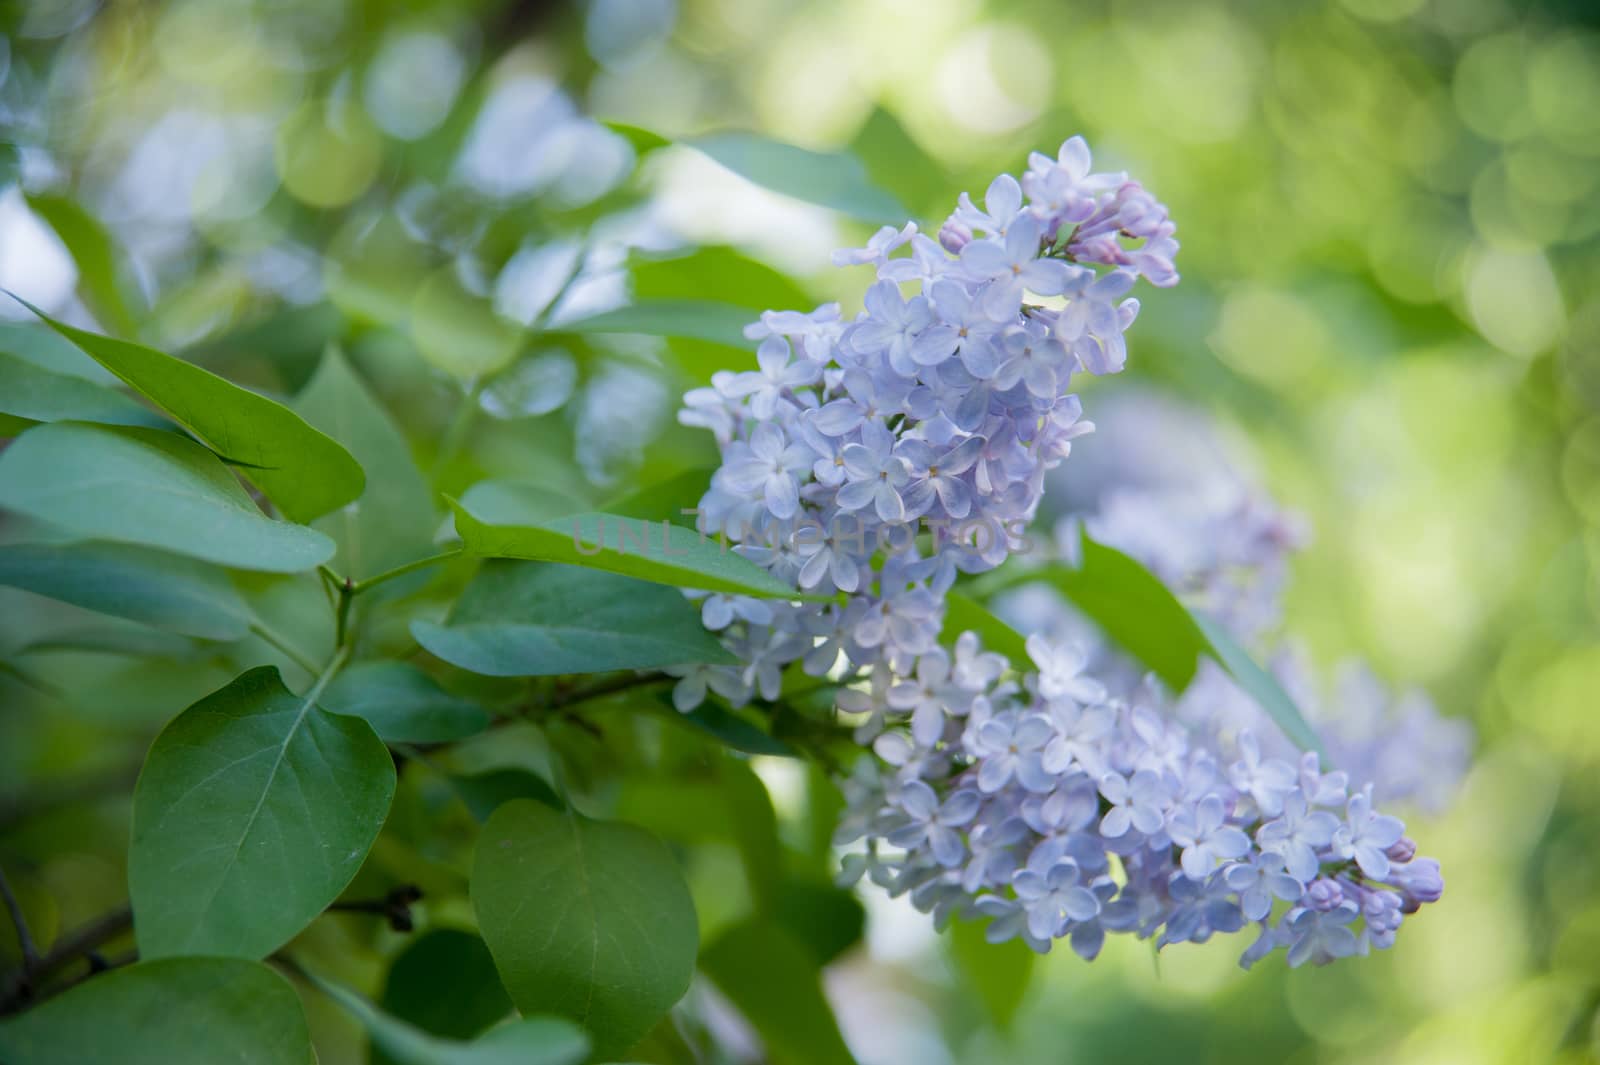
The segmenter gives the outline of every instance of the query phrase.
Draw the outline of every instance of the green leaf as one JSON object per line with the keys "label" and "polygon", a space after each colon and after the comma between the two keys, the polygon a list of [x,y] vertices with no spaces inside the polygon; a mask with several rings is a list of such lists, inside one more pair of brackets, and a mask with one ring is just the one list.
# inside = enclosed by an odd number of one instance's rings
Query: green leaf
{"label": "green leaf", "polygon": [[746,308],[704,300],[644,300],[630,305],[579,319],[553,325],[549,331],[571,333],[636,334],[704,340],[739,348],[753,348],[753,343],[745,338],[743,331],[745,326],[756,320],[757,314]]}
{"label": "green leaf", "polygon": [[1193,618],[1170,590],[1141,564],[1121,551],[1083,538],[1081,566],[1075,568],[1059,565],[1049,566],[1048,581],[1098,625],[1110,639],[1158,675],[1175,692],[1182,692],[1192,680],[1201,654],[1207,651],[1206,639]]}
{"label": "green leaf", "polygon": [[591,504],[554,486],[530,481],[490,479],[473,483],[462,496],[461,504],[481,521],[497,525],[543,524],[590,510]]}
{"label": "green leaf", "polygon": [[305,1018],[293,988],[278,973],[258,963],[225,958],[177,958],[147,961],[99,975],[16,1017],[0,1021],[0,1059],[11,1065],[259,1065],[307,1065],[314,1056]]}
{"label": "green leaf", "polygon": [[116,334],[134,334],[138,324],[125,299],[117,263],[126,256],[116,247],[110,234],[102,224],[75,201],[59,195],[37,193],[26,196],[29,207],[51,227],[71,254],[78,269],[78,294],[97,320]]}
{"label": "green leaf", "polygon": [[64,422],[34,427],[0,453],[0,505],[61,527],[80,536],[149,546],[231,567],[272,572],[296,572],[313,568],[333,555],[334,543],[314,529],[273,520],[262,514],[232,474],[213,454],[187,438],[158,430]]}
{"label": "green leaf", "polygon": [[862,161],[847,152],[816,152],[749,133],[729,132],[705,135],[682,142],[743,177],[770,190],[831,209],[872,224],[897,224],[907,219],[908,213],[894,196],[873,184]]}
{"label": "green leaf", "polygon": [[754,321],[761,311],[771,308],[810,308],[817,301],[788,276],[768,265],[726,246],[707,246],[667,258],[637,257],[630,264],[634,298],[640,301],[699,300],[710,292],[728,304],[747,309],[746,322]]}
{"label": "green leaf", "polygon": [[478,734],[488,727],[492,717],[480,705],[446,692],[428,674],[408,663],[397,661],[367,661],[348,667],[330,682],[318,702],[326,711],[364,718],[385,743],[425,744],[450,742]]}
{"label": "green leaf", "polygon": [[601,123],[611,130],[626,139],[639,157],[643,157],[663,147],[669,146],[672,142],[663,136],[638,126],[617,121],[608,121]]}
{"label": "green leaf", "polygon": [[[469,1039],[512,1013],[512,1003],[502,987],[489,950],[478,935],[453,928],[438,928],[416,937],[391,963],[379,1005],[386,1013],[432,1035],[453,1039]],[[372,1065],[398,1065],[399,1060],[375,1045],[371,1057]]]}
{"label": "green leaf", "polygon": [[371,727],[358,718],[326,713],[315,705],[318,689],[299,697],[287,690],[274,667],[250,670],[180,714],[158,736],[146,760],[134,797],[129,879],[138,945],[144,958],[188,953],[262,958],[287,942],[333,902],[354,877],[387,815],[396,782],[393,761]]}
{"label": "green leaf", "polygon": [[[1081,565],[1075,568],[1059,563],[992,573],[973,584],[985,594],[1037,580],[1054,587],[1103,630],[1111,640],[1153,672],[1174,692],[1182,692],[1192,682],[1201,655],[1213,657],[1274,721],[1289,739],[1303,750],[1323,751],[1319,739],[1282,686],[1241,648],[1224,627],[1185,607],[1160,580],[1133,557],[1084,537]],[[948,612],[944,632],[948,639],[972,624],[953,623]],[[988,645],[988,634],[980,632]]]}
{"label": "green leaf", "polygon": [[675,719],[715,738],[732,749],[746,753],[798,758],[799,754],[790,746],[741,714],[719,704],[711,697],[689,713],[679,712],[672,703],[670,692],[663,692],[659,697],[664,709]]}
{"label": "green leaf", "polygon": [[429,487],[411,457],[409,446],[403,434],[336,348],[329,348],[312,380],[295,400],[294,408],[308,423],[347,448],[366,472],[365,487],[356,502],[318,520],[315,526],[332,537],[339,546],[334,565],[340,574],[360,580],[433,553],[433,536],[438,524]]}
{"label": "green leaf", "polygon": [[989,1020],[1000,1030],[1009,1030],[1029,989],[1037,955],[1018,938],[997,944],[986,941],[984,925],[973,921],[957,920],[950,926],[948,944],[953,962],[964,983],[976,996]]}
{"label": "green leaf", "polygon": [[463,669],[492,676],[539,676],[654,668],[687,663],[736,661],[702,625],[697,607],[673,588],[576,566],[491,560],[484,565],[453,609],[446,626],[416,619],[410,629],[419,643],[436,656]]}
{"label": "green leaf", "polygon": [[854,1060],[843,1040],[822,989],[819,966],[813,955],[787,932],[772,922],[752,920],[726,930],[702,955],[701,968],[755,1028],[767,1050],[766,1060],[776,1065],[853,1065]]}
{"label": "green leaf", "polygon": [[745,762],[725,756],[716,763],[734,841],[740,852],[741,860],[758,912],[769,916],[775,914],[779,906],[783,874],[783,858],[779,841],[776,812],[765,784]]}
{"label": "green leaf", "polygon": [[572,1019],[596,1037],[595,1056],[603,1059],[624,1053],[687,991],[694,968],[698,937],[696,913],[681,872],[666,846],[647,832],[623,823],[594,821],[570,811],[560,813],[531,800],[516,800],[501,806],[489,820],[476,846],[470,894],[483,934],[512,1000],[523,1013],[548,1013]]}
{"label": "green leaf", "polygon": [[655,523],[597,512],[577,514],[529,525],[499,525],[486,523],[452,500],[457,531],[469,552],[483,556],[561,562],[675,586],[771,598],[800,599],[809,598],[743,558],[692,531],[665,523]]}
{"label": "green leaf", "polygon": [[932,157],[904,128],[897,118],[879,106],[872,113],[853,139],[850,149],[863,163],[872,181],[910,203],[915,210],[947,202],[949,191],[955,183],[939,161]]}
{"label": "green leaf", "polygon": [[586,1059],[590,1041],[583,1031],[566,1021],[547,1017],[529,1018],[501,1026],[469,1043],[439,1038],[385,1013],[348,988],[307,972],[308,979],[362,1022],[376,1046],[401,1065],[578,1065]]}
{"label": "green leaf", "polygon": [[0,321],[0,351],[48,372],[75,377],[101,386],[116,387],[121,385],[121,380],[69,341],[45,325],[31,321]]}
{"label": "green leaf", "polygon": [[451,777],[451,782],[472,815],[478,822],[486,822],[500,806],[515,799],[531,799],[557,810],[565,810],[565,804],[547,781],[530,770],[513,767],[491,770],[476,774]]}
{"label": "green leaf", "polygon": [[225,572],[166,552],[124,544],[87,541],[63,544],[10,544],[0,548],[0,585],[12,586],[99,612],[137,621],[162,629],[209,639],[231,641],[243,638],[249,630],[251,615],[247,605]]}
{"label": "green leaf", "polygon": [[420,352],[433,365],[464,383],[473,382],[501,370],[515,359],[524,342],[521,327],[498,316],[490,301],[464,290],[452,267],[433,272],[418,288],[411,299],[411,331]]}
{"label": "green leaf", "polygon": [[47,370],[19,357],[0,351],[0,413],[37,422],[76,420],[126,425],[161,426],[166,424],[164,419],[126,395],[71,375]]}
{"label": "green leaf", "polygon": [[664,481],[644,487],[608,502],[604,507],[605,512],[621,516],[656,522],[666,521],[693,529],[694,517],[682,513],[686,509],[696,509],[708,489],[714,470],[709,468],[696,468],[679,473]]}
{"label": "green leaf", "polygon": [[941,636],[941,643],[952,644],[963,631],[975,631],[986,649],[1005,655],[1019,671],[1029,668],[1030,661],[1024,638],[1012,628],[973,599],[959,592],[950,591],[946,596],[944,621]]}
{"label": "green leaf", "polygon": [[234,384],[198,366],[138,344],[80,330],[50,318],[37,308],[20,301],[52,328],[156,404],[230,463],[243,467],[247,476],[291,519],[306,522],[355,499],[363,491],[363,470],[346,450],[283,405]]}
{"label": "green leaf", "polygon": [[1225,627],[1197,611],[1192,617],[1210,642],[1212,653],[1243,690],[1251,696],[1272,719],[1291,742],[1303,751],[1316,751],[1323,760],[1327,770],[1327,756],[1315,731],[1306,721],[1293,700],[1273,675],[1259,665],[1234,639]]}
{"label": "green leaf", "polygon": [[850,890],[841,889],[822,877],[788,877],[782,884],[774,917],[812,956],[814,965],[827,965],[861,940],[865,927],[866,916],[864,906]]}

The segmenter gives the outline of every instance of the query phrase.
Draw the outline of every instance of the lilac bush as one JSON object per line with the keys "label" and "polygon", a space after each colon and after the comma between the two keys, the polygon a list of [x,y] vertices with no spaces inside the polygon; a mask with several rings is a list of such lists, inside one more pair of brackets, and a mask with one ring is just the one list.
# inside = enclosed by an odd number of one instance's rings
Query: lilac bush
{"label": "lilac bush", "polygon": [[[1389,947],[1402,918],[1443,891],[1437,862],[1418,856],[1400,821],[1373,808],[1374,781],[1349,771],[1383,768],[1382,757],[1358,759],[1326,773],[1316,752],[1296,753],[1263,714],[1228,714],[1244,696],[1218,670],[1204,669],[1186,692],[1170,693],[1102,649],[1040,634],[1027,640],[1030,663],[1010,663],[969,632],[942,646],[945,598],[959,575],[989,571],[1023,548],[1052,471],[1091,428],[1071,387],[1073,375],[1120,372],[1139,302],[1128,295],[1140,278],[1157,288],[1176,284],[1174,227],[1163,205],[1125,174],[1092,172],[1087,145],[1075,136],[1052,158],[1035,153],[1023,178],[996,177],[978,207],[966,195],[933,240],[911,225],[886,228],[834,261],[876,270],[862,313],[850,321],[832,304],[808,313],[769,311],[746,334],[760,343],[756,371],[724,371],[686,397],[680,421],[714,432],[724,460],[699,508],[699,526],[811,597],[788,603],[708,600],[703,618],[745,665],[684,670],[674,701],[691,710],[712,690],[736,703],[779,696],[787,667],[839,681],[838,708],[860,717],[856,737],[871,748],[844,782],[848,805],[835,842],[853,847],[841,878],[870,880],[944,922],[986,916],[991,941],[1019,938],[1041,953],[1060,938],[1091,959],[1112,931],[1174,944],[1258,926],[1245,966],[1283,946],[1292,966]],[[1202,576],[1199,606],[1248,637],[1273,616],[1282,567],[1241,583],[1230,549],[1281,554],[1296,538],[1272,513],[1247,512],[1213,525],[1192,558],[1170,559],[1138,540],[1159,518],[1132,499],[1108,506],[1095,531],[1125,544],[1180,593]]]}

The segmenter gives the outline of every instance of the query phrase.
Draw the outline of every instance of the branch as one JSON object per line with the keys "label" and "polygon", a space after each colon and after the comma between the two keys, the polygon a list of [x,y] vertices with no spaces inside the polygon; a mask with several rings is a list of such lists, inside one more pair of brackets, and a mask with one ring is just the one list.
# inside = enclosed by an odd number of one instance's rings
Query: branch
{"label": "branch", "polygon": [[64,936],[46,953],[30,965],[26,963],[7,977],[0,989],[0,1016],[14,1012],[32,1001],[43,980],[80,958],[89,959],[94,966],[93,953],[132,928],[132,910],[126,905],[108,913]]}

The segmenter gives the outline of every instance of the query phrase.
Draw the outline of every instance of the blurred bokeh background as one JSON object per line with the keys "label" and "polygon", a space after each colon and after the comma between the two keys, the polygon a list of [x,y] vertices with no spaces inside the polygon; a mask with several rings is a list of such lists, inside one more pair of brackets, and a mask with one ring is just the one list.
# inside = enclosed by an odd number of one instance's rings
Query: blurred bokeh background
{"label": "blurred bokeh background", "polygon": [[[868,1065],[1087,1061],[1586,1062],[1600,1053],[1600,37],[1600,7],[1587,0],[1140,0],[601,0],[523,3],[350,0],[21,1],[0,7],[0,285],[70,319],[167,347],[267,391],[294,393],[337,338],[451,486],[510,471],[595,497],[710,455],[710,443],[673,425],[679,394],[727,354],[706,341],[528,334],[644,296],[697,296],[753,308],[858,299],[868,274],[828,267],[830,249],[860,243],[869,226],[762,189],[684,148],[635,159],[638,142],[606,121],[677,137],[737,128],[818,150],[847,149],[922,222],[938,225],[956,197],[1081,131],[1103,167],[1128,168],[1168,204],[1180,230],[1182,286],[1146,296],[1125,380],[1097,383],[1085,399],[1128,386],[1164,391],[1210,415],[1259,459],[1259,482],[1306,517],[1316,535],[1294,565],[1286,622],[1323,662],[1361,654],[1389,681],[1419,685],[1478,732],[1474,767],[1450,809],[1410,827],[1445,867],[1446,900],[1406,926],[1395,951],[1322,970],[1239,972],[1234,943],[1168,949],[1118,942],[1091,966],[1062,950],[1042,961],[1007,1032],[920,914],[871,896],[866,941],[830,967],[828,989],[852,1049]],[[211,666],[157,668],[64,639],[37,667],[119,698],[114,709],[87,695],[72,722],[0,731],[0,792],[91,786],[136,759],[152,724],[228,677]],[[65,854],[41,873],[71,925],[104,902],[90,885],[122,857],[75,821]],[[57,617],[9,591],[0,603],[0,647],[44,644]],[[804,786],[783,766],[761,768],[782,814]],[[470,454],[451,441],[465,408],[475,420]]]}

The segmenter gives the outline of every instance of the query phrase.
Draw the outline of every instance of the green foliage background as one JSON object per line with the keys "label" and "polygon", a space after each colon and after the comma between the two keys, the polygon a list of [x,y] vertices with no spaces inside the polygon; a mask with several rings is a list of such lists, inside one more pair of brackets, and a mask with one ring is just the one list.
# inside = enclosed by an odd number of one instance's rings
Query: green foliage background
{"label": "green foliage background", "polygon": [[[659,689],[624,690],[567,709],[564,688],[453,671],[415,648],[475,619],[446,616],[476,565],[458,558],[357,600],[359,656],[421,662],[446,688],[410,674],[384,677],[417,713],[378,731],[391,745],[436,743],[478,712],[534,705],[537,717],[403,768],[387,824],[344,897],[362,901],[415,884],[414,933],[365,912],[326,913],[293,941],[297,959],[440,1038],[466,1039],[507,1008],[467,893],[473,843],[494,806],[537,817],[556,787],[662,838],[687,875],[703,949],[691,998],[633,1054],[645,1062],[717,1061],[704,1027],[714,986],[758,1024],[775,1061],[847,1060],[832,1037],[819,969],[857,1057],[866,1062],[1171,1060],[1585,1062],[1600,1042],[1600,718],[1600,588],[1600,12],[1576,0],[1317,0],[1301,3],[902,0],[531,3],[58,3],[0,7],[0,278],[54,314],[82,304],[104,332],[154,346],[285,402],[366,468],[360,508],[301,514],[338,543],[334,570],[360,580],[428,553],[444,508],[416,502],[436,491],[531,525],[552,496],[597,508],[716,460],[709,438],[671,423],[681,389],[742,358],[736,329],[752,309],[857,299],[865,278],[824,265],[900,205],[925,223],[1026,155],[1083,131],[1103,163],[1129,167],[1170,205],[1183,243],[1179,289],[1146,295],[1127,374],[1215,413],[1261,452],[1266,482],[1320,531],[1295,568],[1288,621],[1326,662],[1356,652],[1478,726],[1478,763],[1451,813],[1411,829],[1445,865],[1446,900],[1406,928],[1396,951],[1318,971],[1237,970],[1228,944],[1150,952],[1120,943],[1090,967],[1063,951],[1039,962],[925,935],[918,920],[874,904],[867,918],[827,885],[827,837],[838,801],[821,771],[780,753],[827,743],[801,706],[769,719],[677,719]],[[272,663],[299,693],[336,644],[335,618],[315,578],[238,572],[221,585],[188,572],[194,597],[146,625],[117,623],[13,587],[0,588],[0,857],[42,946],[125,902],[134,776],[163,725],[249,667]],[[10,306],[0,327],[7,432],[68,417],[135,427],[76,431],[131,440],[148,430],[149,408],[98,387],[114,380]],[[545,248],[555,289],[578,243],[667,220],[684,247],[594,268],[631,292],[636,306],[597,321],[497,317],[484,284]],[[294,975],[322,1063],[392,1060],[453,1060],[350,1012]],[[579,111],[614,123],[643,163],[547,134]],[[454,974],[449,994],[497,1007],[458,1030],[417,986],[431,971]],[[50,290],[43,256],[17,261],[23,227],[55,234],[77,273]],[[447,42],[459,85],[413,56],[388,69],[397,40]],[[727,129],[861,159],[860,167],[728,142]],[[496,98],[527,108],[485,145],[472,132]],[[708,159],[827,206],[798,208],[734,179]],[[251,470],[209,430],[205,396],[174,417]],[[0,921],[0,969],[18,957],[9,924]],[[35,531],[13,514],[0,527],[9,540]],[[476,152],[483,181],[464,181],[462,156]],[[646,129],[699,147],[663,150]]]}

